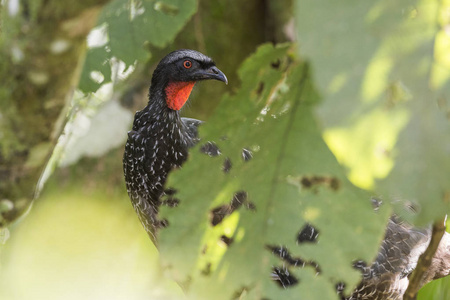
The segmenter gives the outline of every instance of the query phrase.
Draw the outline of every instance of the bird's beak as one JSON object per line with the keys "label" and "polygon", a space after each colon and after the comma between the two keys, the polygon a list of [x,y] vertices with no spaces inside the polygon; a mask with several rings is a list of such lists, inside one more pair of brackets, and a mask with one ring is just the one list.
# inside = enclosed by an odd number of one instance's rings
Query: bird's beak
{"label": "bird's beak", "polygon": [[202,70],[200,75],[201,77],[201,79],[213,79],[225,82],[225,84],[228,84],[228,82],[227,78],[224,73],[215,66],[213,66],[205,70]]}

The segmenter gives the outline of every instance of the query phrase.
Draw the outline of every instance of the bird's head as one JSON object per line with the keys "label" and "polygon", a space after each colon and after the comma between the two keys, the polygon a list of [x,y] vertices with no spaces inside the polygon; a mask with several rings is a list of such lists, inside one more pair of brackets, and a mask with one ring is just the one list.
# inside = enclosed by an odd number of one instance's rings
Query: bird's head
{"label": "bird's head", "polygon": [[154,72],[152,80],[151,93],[157,92],[161,91],[168,107],[173,110],[180,110],[188,99],[191,91],[197,81],[213,79],[228,83],[225,74],[216,67],[214,61],[209,57],[199,52],[192,50],[182,49],[170,53],[160,61]]}

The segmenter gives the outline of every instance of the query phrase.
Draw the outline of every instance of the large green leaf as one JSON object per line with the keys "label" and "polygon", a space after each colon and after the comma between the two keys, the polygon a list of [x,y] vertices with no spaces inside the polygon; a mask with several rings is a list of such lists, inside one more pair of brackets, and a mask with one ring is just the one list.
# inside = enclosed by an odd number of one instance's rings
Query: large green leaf
{"label": "large green leaf", "polygon": [[[139,1],[125,0],[115,0],[105,7],[99,19],[99,24],[107,24],[108,42],[104,46],[89,49],[80,83],[80,88],[85,92],[93,92],[102,84],[111,81],[111,70],[105,70],[105,61],[113,57],[123,61],[128,67],[138,61],[144,61],[150,58],[150,52],[144,47],[146,43],[159,47],[163,47],[175,38],[176,34],[180,31],[189,19],[195,12],[197,8],[197,0],[143,0]],[[101,82],[96,82],[91,75],[95,71],[100,72],[105,79]]]}
{"label": "large green leaf", "polygon": [[[350,289],[360,280],[360,274],[352,268],[352,261],[359,259],[369,262],[373,259],[381,239],[389,210],[381,209],[377,214],[373,211],[370,194],[352,185],[322,139],[311,110],[319,98],[310,82],[308,65],[297,61],[292,55],[295,47],[264,45],[242,65],[238,72],[243,84],[234,96],[226,95],[213,116],[200,129],[201,143],[190,152],[189,160],[181,168],[170,175],[167,184],[178,192],[173,196],[180,201],[177,207],[162,207],[161,216],[168,219],[169,226],[160,231],[160,248],[162,263],[173,278],[185,285],[191,299],[238,299],[282,299],[330,299],[337,298],[335,288],[337,282],[345,282]],[[288,265],[266,249],[270,246],[286,246],[292,257],[317,262],[321,274],[316,274],[317,268],[307,264],[304,268],[289,266],[289,271],[300,283],[284,290],[271,280],[272,267]],[[227,205],[236,194],[242,205],[214,227],[212,217],[219,207]],[[297,235],[307,222],[320,231],[317,243],[296,243]],[[206,141],[213,142],[220,150],[220,155],[210,157],[201,151],[209,145]],[[249,151],[243,156],[243,147]],[[228,247],[224,242],[231,241]]]}
{"label": "large green leaf", "polygon": [[[102,47],[97,47],[89,49],[84,64],[80,79],[79,86],[80,89],[85,92],[95,92],[102,84],[111,81],[111,66],[109,62],[110,54]],[[92,72],[98,72],[102,80],[95,79],[97,78],[92,78]]]}
{"label": "large green leaf", "polygon": [[[450,6],[449,1],[429,0],[365,1],[298,0],[296,10],[297,26],[301,52],[312,61],[313,74],[324,100],[318,111],[321,121],[327,129],[325,137],[330,147],[342,163],[349,167],[349,178],[355,183],[366,188],[372,188],[376,186],[385,199],[390,199],[397,204],[396,212],[421,224],[440,217],[450,210],[450,125],[448,121],[450,102],[450,37],[444,28],[450,22],[445,13]],[[405,207],[415,207],[419,214],[404,214]]]}

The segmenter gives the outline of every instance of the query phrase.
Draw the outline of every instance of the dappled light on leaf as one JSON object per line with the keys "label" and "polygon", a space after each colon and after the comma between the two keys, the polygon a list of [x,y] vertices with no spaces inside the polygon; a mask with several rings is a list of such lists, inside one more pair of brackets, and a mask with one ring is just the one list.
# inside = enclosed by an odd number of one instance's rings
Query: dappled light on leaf
{"label": "dappled light on leaf", "polygon": [[331,129],[325,131],[324,138],[330,148],[342,164],[349,167],[349,172],[348,177],[354,184],[363,188],[373,188],[376,179],[383,178],[390,172],[393,166],[393,156],[392,154],[398,133],[404,128],[407,122],[407,112],[403,111],[393,112],[387,112],[384,110],[377,110],[358,119],[359,120],[347,127],[339,127]]}
{"label": "dappled light on leaf", "polygon": [[[345,4],[327,0],[299,0],[297,4],[297,26],[301,52],[311,61],[315,79],[323,98],[323,103],[318,109],[318,115],[326,128],[324,136],[327,143],[340,162],[349,168],[349,179],[358,186],[369,189],[377,188],[377,192],[382,193],[385,199],[396,203],[396,212],[421,225],[441,217],[443,213],[450,210],[450,204],[443,201],[442,195],[450,189],[450,127],[447,110],[437,106],[440,101],[448,102],[450,95],[450,44],[448,11],[450,2],[434,0],[358,2]],[[422,207],[421,211],[413,216],[406,215],[400,202],[415,201]]]}
{"label": "dappled light on leaf", "polygon": [[[298,295],[304,295],[309,299],[332,299],[336,293],[336,277],[342,280],[355,287],[361,275],[352,268],[352,261],[359,258],[369,261],[374,257],[389,210],[381,209],[376,214],[371,207],[369,194],[351,185],[344,173],[323,141],[312,114],[312,106],[319,100],[309,79],[308,65],[293,60],[291,47],[264,45],[250,58],[245,61],[239,71],[242,86],[233,96],[225,95],[215,113],[199,130],[201,141],[197,147],[191,150],[189,160],[168,178],[168,185],[178,190],[177,197],[182,200],[176,208],[161,207],[161,215],[170,221],[170,226],[159,233],[162,265],[171,267],[168,271],[178,282],[190,281],[187,295],[193,299],[231,299],[234,292],[246,287],[245,293],[249,299],[298,299]],[[269,276],[274,272],[287,279],[280,283],[297,282],[288,289],[281,289]],[[212,146],[207,141],[212,141],[222,155],[212,156],[203,154]],[[283,259],[266,248],[285,249]],[[313,296],[310,292],[311,287],[321,284],[321,290]],[[341,217],[351,206],[352,218]],[[231,163],[228,172],[223,171],[227,158]],[[320,228],[320,243],[308,242],[317,240],[317,228]],[[310,267],[303,268],[290,266],[296,262]],[[177,248],[183,244],[183,255],[179,256]],[[208,276],[198,276],[206,267]],[[245,198],[239,197],[237,191],[245,192]],[[306,223],[312,224],[301,234]],[[226,244],[229,237],[233,243]],[[287,270],[282,264],[290,265]],[[302,242],[297,242],[300,234]]]}

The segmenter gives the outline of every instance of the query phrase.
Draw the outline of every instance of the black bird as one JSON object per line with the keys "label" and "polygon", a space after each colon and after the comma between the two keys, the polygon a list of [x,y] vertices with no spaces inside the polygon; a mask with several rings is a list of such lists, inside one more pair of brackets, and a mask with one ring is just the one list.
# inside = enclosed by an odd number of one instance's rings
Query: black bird
{"label": "black bird", "polygon": [[164,192],[164,186],[168,172],[175,168],[180,167],[186,159],[188,154],[188,148],[194,146],[198,140],[197,128],[201,121],[187,118],[181,118],[179,112],[189,97],[191,91],[197,81],[213,79],[228,83],[226,76],[215,65],[214,61],[209,57],[197,51],[184,49],[175,51],[169,54],[160,61],[153,74],[149,95],[148,105],[142,110],[136,113],[132,130],[128,132],[128,136],[123,159],[123,166],[127,190],[139,218],[152,240],[156,244],[156,232],[159,227],[165,226],[164,220],[159,220],[157,213],[161,203],[160,199]]}

